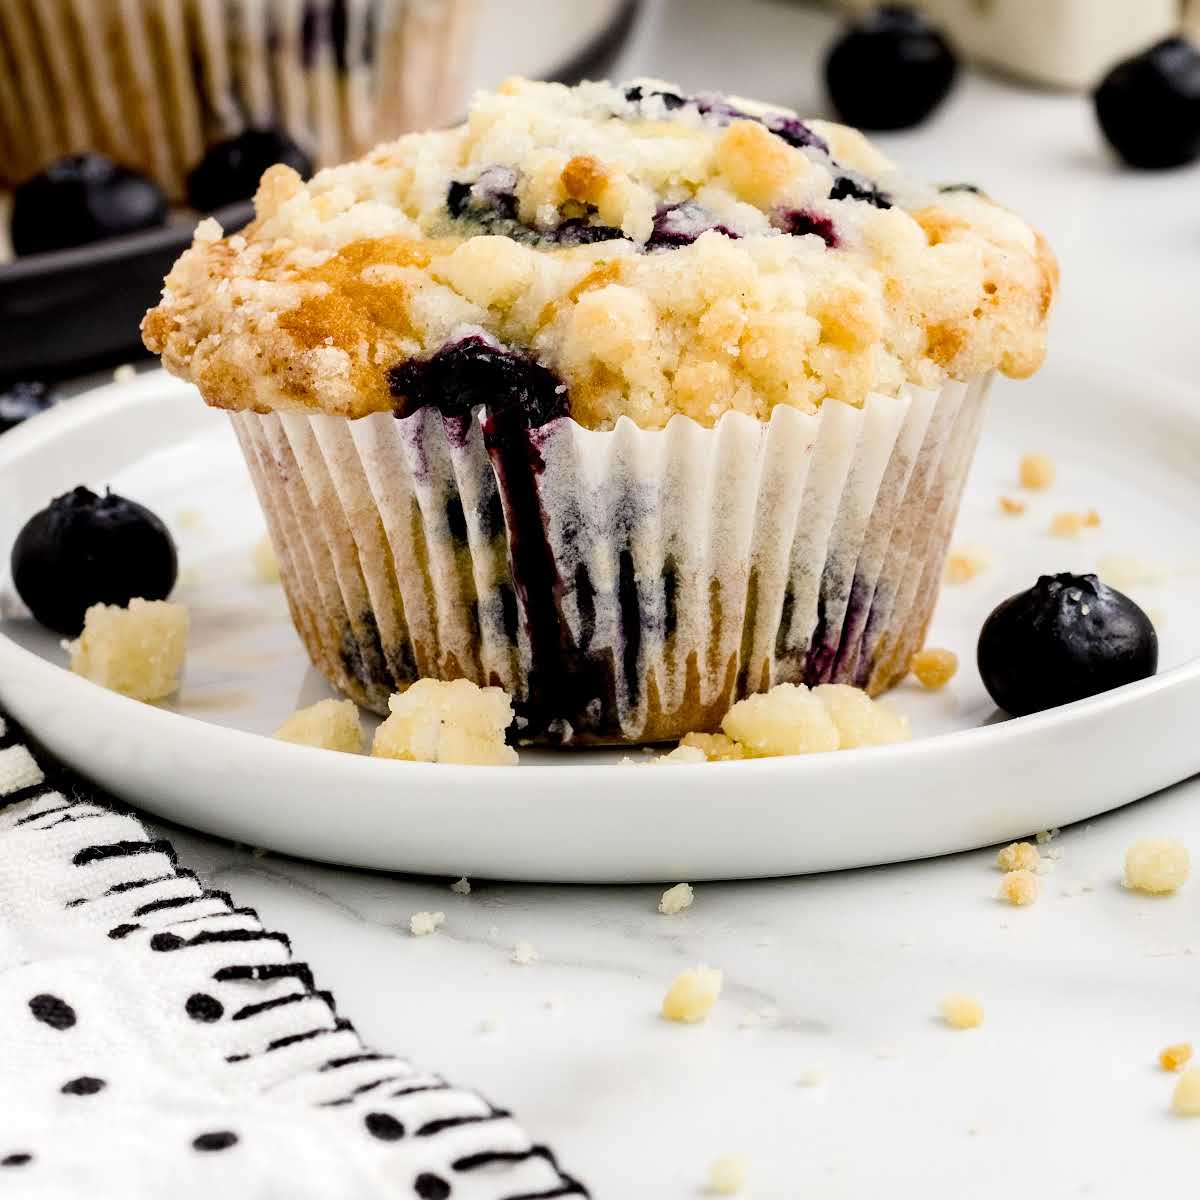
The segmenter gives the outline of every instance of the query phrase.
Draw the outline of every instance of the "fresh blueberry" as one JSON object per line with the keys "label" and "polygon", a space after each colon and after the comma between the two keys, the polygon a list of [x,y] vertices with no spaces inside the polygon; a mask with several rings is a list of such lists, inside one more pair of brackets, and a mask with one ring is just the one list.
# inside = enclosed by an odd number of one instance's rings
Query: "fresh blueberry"
{"label": "fresh blueberry", "polygon": [[53,406],[60,398],[57,392],[47,383],[39,381],[16,381],[0,390],[0,433],[5,432],[26,420]]}
{"label": "fresh blueberry", "polygon": [[448,187],[446,204],[451,216],[457,218],[468,216],[485,224],[495,220],[516,221],[518,208],[517,193],[519,174],[513,167],[493,165],[484,169],[474,182],[452,181]]}
{"label": "fresh blueberry", "polygon": [[405,418],[423,407],[433,407],[449,418],[468,418],[477,407],[485,407],[491,415],[502,414],[506,423],[534,429],[568,413],[567,390],[556,374],[532,359],[474,336],[444,346],[427,359],[409,359],[387,371],[390,391],[397,400],[396,415]]}
{"label": "fresh blueberry", "polygon": [[998,707],[1014,716],[1037,712],[1094,695],[1153,675],[1157,669],[1158,645],[1153,623],[1132,600],[1090,575],[1061,574],[1041,577],[1033,588],[1009,598],[994,610],[982,628],[978,645],[978,665],[985,686]]}
{"label": "fresh blueberry", "polygon": [[37,254],[68,248],[164,225],[168,214],[167,200],[161,188],[152,180],[99,154],[81,154],[58,159],[14,190],[10,239],[17,255]]}
{"label": "fresh blueberry", "polygon": [[235,137],[210,146],[201,160],[187,176],[187,194],[189,206],[201,212],[211,212],[226,205],[249,199],[254,195],[262,175],[273,164],[282,163],[293,168],[306,180],[313,174],[313,163],[309,155],[287,135],[276,128],[246,129]]}
{"label": "fresh blueberry", "polygon": [[76,636],[82,628],[87,608],[98,603],[126,606],[133,597],[159,601],[169,596],[177,577],[177,555],[171,535],[159,518],[141,505],[109,492],[101,497],[82,486],[57,498],[25,524],[14,544],[11,557],[12,578],[18,594],[39,622],[57,633]]}
{"label": "fresh blueberry", "polygon": [[1167,168],[1183,165],[1200,158],[1200,50],[1180,36],[1163,40],[1142,53],[1118,64],[1106,75],[1094,93],[1096,113],[1104,135],[1120,157],[1131,166],[1141,168]]}
{"label": "fresh blueberry", "polygon": [[826,84],[833,106],[845,123],[872,130],[897,130],[915,126],[929,116],[949,94],[958,69],[955,54],[943,35],[913,9],[903,5],[883,5],[850,26],[832,46],[825,63]]}

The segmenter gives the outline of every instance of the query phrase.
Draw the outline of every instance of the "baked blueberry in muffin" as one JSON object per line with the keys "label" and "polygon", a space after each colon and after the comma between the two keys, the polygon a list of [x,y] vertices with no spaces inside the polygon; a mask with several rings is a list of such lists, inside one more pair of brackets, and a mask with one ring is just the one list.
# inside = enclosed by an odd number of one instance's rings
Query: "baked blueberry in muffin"
{"label": "baked blueberry in muffin", "polygon": [[146,343],[214,405],[231,411],[271,527],[299,631],[313,659],[341,689],[377,710],[412,676],[463,677],[513,693],[523,736],[591,741],[647,741],[715,727],[735,699],[781,682],[854,683],[878,693],[904,674],[928,620],[991,374],[1030,375],[1041,362],[1058,269],[1044,241],[1022,220],[976,192],[946,191],[904,173],[855,130],[738,98],[688,93],[658,81],[566,87],[515,80],[476,100],[465,125],[406,137],[304,183],[285,167],[268,170],[256,195],[257,220],[230,239],[209,222],[168,278],[163,300],[144,322]]}

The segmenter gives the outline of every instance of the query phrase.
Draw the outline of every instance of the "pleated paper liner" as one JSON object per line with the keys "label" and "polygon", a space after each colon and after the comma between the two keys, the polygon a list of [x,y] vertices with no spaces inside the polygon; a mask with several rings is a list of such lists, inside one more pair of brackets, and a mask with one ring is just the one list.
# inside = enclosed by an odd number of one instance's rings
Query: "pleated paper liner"
{"label": "pleated paper liner", "polygon": [[176,199],[183,195],[185,177],[210,145],[250,127],[282,127],[323,166],[359,156],[376,144],[408,130],[442,125],[458,116],[476,0],[151,0],[0,0],[0,182],[16,184],[61,155],[94,149],[155,176]]}
{"label": "pleated paper liner", "polygon": [[418,677],[467,678],[512,692],[528,740],[621,743],[664,740],[715,727],[734,700],[784,681],[853,683],[878,694],[904,676],[931,615],[991,376],[930,391],[909,386],[897,397],[871,395],[860,410],[831,400],[814,415],[779,406],[766,423],[730,412],[711,430],[678,415],[662,431],[644,431],[624,417],[610,432],[589,431],[564,418],[514,439],[486,429],[482,410],[470,421],[444,419],[429,408],[402,420],[383,413],[357,421],[322,415],[238,413],[233,418],[278,552],[293,618],[313,662],[335,686],[368,708],[385,712],[387,697]]}

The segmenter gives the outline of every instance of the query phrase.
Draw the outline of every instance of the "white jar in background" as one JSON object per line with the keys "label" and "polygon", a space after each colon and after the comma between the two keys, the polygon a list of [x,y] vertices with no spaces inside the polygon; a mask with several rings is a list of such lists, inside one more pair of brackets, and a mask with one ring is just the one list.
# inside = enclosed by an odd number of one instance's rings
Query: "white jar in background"
{"label": "white jar in background", "polygon": [[[1179,29],[1186,16],[1192,30],[1200,32],[1200,0],[912,0],[946,30],[963,53],[1003,71],[1050,86],[1077,89],[1091,88],[1111,65]],[[875,0],[838,0],[842,7],[861,12],[872,7]]]}

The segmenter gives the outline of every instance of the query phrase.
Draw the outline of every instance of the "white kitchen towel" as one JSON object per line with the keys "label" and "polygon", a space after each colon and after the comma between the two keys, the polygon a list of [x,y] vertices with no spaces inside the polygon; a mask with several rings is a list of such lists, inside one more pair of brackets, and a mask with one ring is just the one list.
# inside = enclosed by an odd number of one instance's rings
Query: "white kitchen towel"
{"label": "white kitchen towel", "polygon": [[588,1194],[504,1110],[392,1055],[369,1049],[292,952],[288,938],[178,864],[173,847],[30,749],[14,725],[0,716],[0,1196],[63,1200],[188,1200],[375,1200],[536,1200]]}

